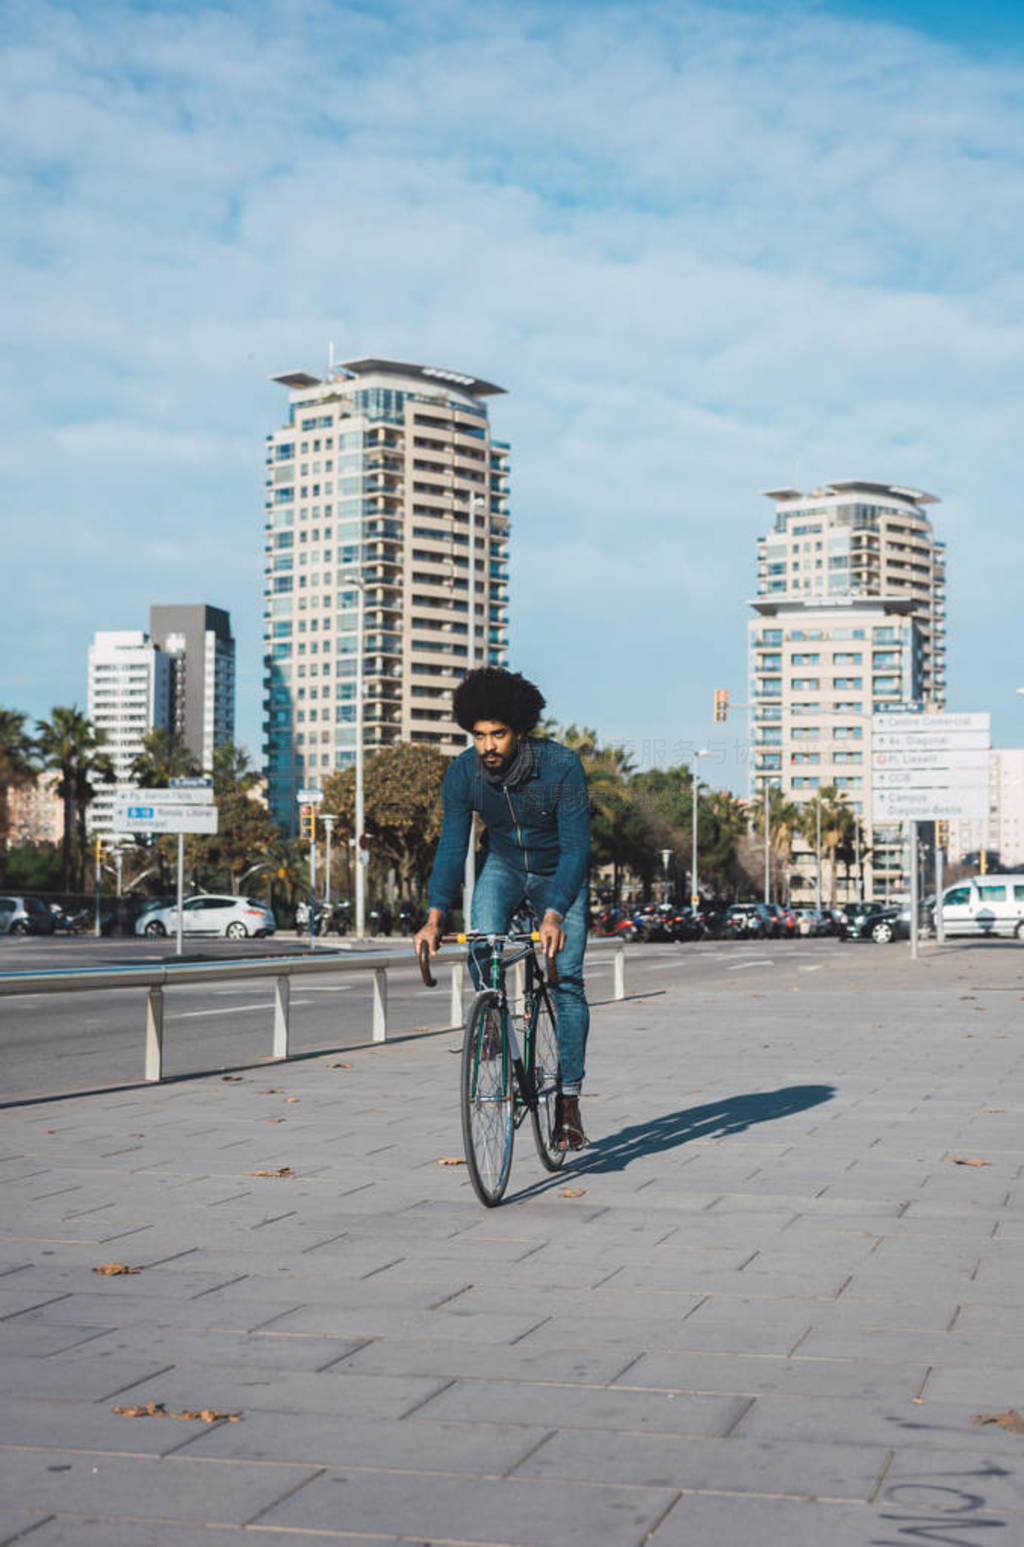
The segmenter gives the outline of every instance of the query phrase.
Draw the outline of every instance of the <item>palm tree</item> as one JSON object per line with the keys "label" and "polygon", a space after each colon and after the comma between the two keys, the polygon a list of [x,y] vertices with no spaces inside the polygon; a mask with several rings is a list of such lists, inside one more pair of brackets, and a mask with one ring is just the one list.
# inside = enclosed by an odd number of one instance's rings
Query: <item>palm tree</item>
{"label": "palm tree", "polygon": [[95,794],[94,782],[113,782],[115,776],[112,760],[105,750],[106,732],[96,729],[86,715],[74,707],[57,706],[52,710],[50,720],[38,722],[36,744],[43,767],[60,772],[55,791],[64,802],[64,831],[62,853],[65,890],[72,890],[72,840],[77,838],[80,891],[86,846],[85,822],[87,809]]}
{"label": "palm tree", "polygon": [[[802,831],[803,815],[802,808],[797,804],[787,800],[782,790],[773,785],[769,787],[769,862],[778,880],[788,876],[792,858],[793,840]],[[753,805],[754,830],[764,839],[764,802],[763,797]]]}
{"label": "palm tree", "polygon": [[182,744],[173,742],[169,733],[164,727],[156,727],[143,737],[142,750],[133,760],[130,770],[131,779],[139,786],[146,788],[166,788],[172,778],[187,777],[198,773],[198,762],[191,750]]}
{"label": "palm tree", "polygon": [[0,707],[0,885],[4,879],[4,870],[10,823],[8,795],[10,790],[31,783],[35,774],[33,763],[33,743],[24,728],[27,717],[24,713]]}
{"label": "palm tree", "polygon": [[818,813],[820,809],[821,839],[822,850],[829,858],[829,907],[834,907],[836,902],[836,852],[849,840],[853,830],[854,813],[847,802],[847,796],[833,784],[820,788],[814,800],[806,802],[802,809],[802,834],[815,848],[817,840]]}

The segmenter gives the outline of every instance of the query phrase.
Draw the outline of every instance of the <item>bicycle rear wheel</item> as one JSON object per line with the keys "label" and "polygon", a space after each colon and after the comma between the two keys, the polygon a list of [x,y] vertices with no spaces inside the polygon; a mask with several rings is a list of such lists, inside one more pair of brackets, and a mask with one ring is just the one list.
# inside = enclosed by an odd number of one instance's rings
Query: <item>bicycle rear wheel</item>
{"label": "bicycle rear wheel", "polygon": [[499,1203],[504,1193],[511,1168],[514,1137],[513,1075],[510,1051],[503,1023],[501,998],[495,990],[485,990],[477,994],[470,1009],[462,1051],[461,1084],[462,1123],[466,1160],[472,1185],[482,1203],[490,1208]]}
{"label": "bicycle rear wheel", "polygon": [[531,1109],[531,1120],[537,1152],[543,1166],[550,1171],[557,1171],[563,1164],[566,1153],[555,1146],[557,1098],[561,1090],[561,1066],[556,1024],[552,1005],[546,987],[538,984],[535,995],[529,1044],[529,1068],[536,1096],[536,1106]]}

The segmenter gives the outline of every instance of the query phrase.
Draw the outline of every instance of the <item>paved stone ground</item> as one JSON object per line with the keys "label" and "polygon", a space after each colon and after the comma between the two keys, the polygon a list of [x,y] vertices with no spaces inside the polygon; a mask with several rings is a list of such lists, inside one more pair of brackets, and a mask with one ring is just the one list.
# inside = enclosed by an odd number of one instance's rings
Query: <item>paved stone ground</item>
{"label": "paved stone ground", "polygon": [[[1024,1257],[1021,1011],[1024,953],[1014,945],[934,951],[915,965],[902,949],[865,946],[774,966],[723,953],[721,974],[694,983],[685,952],[666,957],[656,991],[595,1012],[586,1116],[595,1146],[556,1180],[545,1177],[522,1133],[508,1203],[488,1212],[475,1203],[463,1168],[437,1163],[460,1152],[452,1033],[249,1073],[8,1108],[0,1137],[3,1239],[0,1243],[0,1543],[227,1547],[243,1533],[272,1547],[309,1541],[506,1544],[524,1547],[734,1547],[756,1541],[798,1547],[1024,1542],[1024,1436],[974,1418],[1024,1406]],[[115,1407],[150,1403],[239,1414],[239,1422],[118,1416]],[[92,1271],[113,1260],[141,1270],[114,1278]]]}

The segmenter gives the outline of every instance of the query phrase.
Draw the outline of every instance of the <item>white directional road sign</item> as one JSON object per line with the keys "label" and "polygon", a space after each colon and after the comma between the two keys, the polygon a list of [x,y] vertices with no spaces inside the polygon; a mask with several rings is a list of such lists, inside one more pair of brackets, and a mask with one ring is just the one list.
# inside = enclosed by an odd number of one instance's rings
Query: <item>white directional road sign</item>
{"label": "white directional road sign", "polygon": [[300,789],[297,793],[296,799],[298,804],[303,805],[318,804],[322,802],[324,793],[320,790],[308,789]]}
{"label": "white directional road sign", "polygon": [[[935,749],[879,750],[876,744],[873,760],[876,782],[879,770],[893,770],[910,771],[920,769],[932,770],[935,766]],[[986,747],[966,750],[957,748],[956,766],[961,769],[988,769],[989,751]]]}
{"label": "white directional road sign", "polygon": [[989,717],[987,713],[941,714],[894,713],[874,715],[872,756],[873,820],[878,823],[984,818],[988,804],[988,779]]}
{"label": "white directional road sign", "polygon": [[[112,817],[114,831],[131,833],[166,834],[174,833],[215,834],[218,830],[218,811],[214,804],[195,805],[186,803],[152,802],[133,800],[115,805]],[[166,795],[166,791],[154,792]]]}
{"label": "white directional road sign", "polygon": [[140,788],[129,786],[118,786],[115,795],[115,804],[186,806],[204,806],[212,804],[214,797],[212,786],[201,786],[158,788]]}

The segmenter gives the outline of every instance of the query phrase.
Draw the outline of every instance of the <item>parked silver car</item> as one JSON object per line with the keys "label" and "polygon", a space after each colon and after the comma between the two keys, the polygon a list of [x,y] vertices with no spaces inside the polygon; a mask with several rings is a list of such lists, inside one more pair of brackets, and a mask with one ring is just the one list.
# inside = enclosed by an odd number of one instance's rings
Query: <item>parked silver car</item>
{"label": "parked silver car", "polygon": [[[249,898],[226,895],[203,895],[186,898],[182,911],[182,934],[192,936],[218,936],[235,939],[273,935],[276,927],[274,915],[263,902]],[[173,905],[147,911],[141,915],[135,926],[135,934],[158,937],[175,933],[177,928],[177,907]]]}

